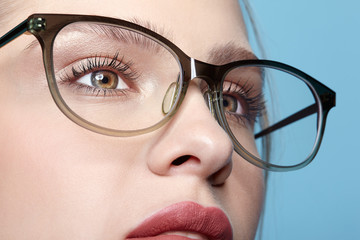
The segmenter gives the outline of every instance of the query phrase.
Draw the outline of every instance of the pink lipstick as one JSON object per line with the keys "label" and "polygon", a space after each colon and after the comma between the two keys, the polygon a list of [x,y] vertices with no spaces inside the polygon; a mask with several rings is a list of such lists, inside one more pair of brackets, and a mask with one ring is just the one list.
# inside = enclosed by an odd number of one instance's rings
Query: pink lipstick
{"label": "pink lipstick", "polygon": [[232,229],[229,220],[223,211],[215,207],[205,207],[193,202],[181,202],[172,205],[161,210],[145,220],[134,230],[127,236],[127,240],[146,240],[187,240],[195,238],[197,239],[222,240],[232,240]]}

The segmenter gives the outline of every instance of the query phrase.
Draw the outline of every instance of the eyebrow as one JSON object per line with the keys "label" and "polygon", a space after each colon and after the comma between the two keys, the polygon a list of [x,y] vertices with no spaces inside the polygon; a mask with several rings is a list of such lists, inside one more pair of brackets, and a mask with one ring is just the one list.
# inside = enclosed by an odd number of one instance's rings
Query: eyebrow
{"label": "eyebrow", "polygon": [[[243,60],[258,59],[255,54],[241,46],[239,46],[232,41],[225,44],[215,46],[209,50],[209,53],[207,58],[207,62],[213,64],[217,65],[221,65],[232,62]],[[100,35],[103,34],[116,40],[126,41],[124,42],[132,41],[136,43],[140,44],[148,48],[153,48],[156,52],[161,48],[160,45],[149,39],[140,34],[136,34],[133,32],[129,31],[119,28],[94,23],[94,25],[90,24],[88,25],[90,30]],[[156,25],[149,21],[138,19],[140,18],[133,18],[126,21],[131,22],[146,28],[164,37],[172,42],[172,32]],[[23,50],[27,50],[35,48],[39,44],[38,40],[34,40]]]}
{"label": "eyebrow", "polygon": [[105,36],[116,41],[116,42],[131,43],[145,48],[150,50],[154,50],[156,53],[160,52],[162,48],[160,44],[147,37],[140,33],[133,31],[129,30],[125,28],[110,26],[106,24],[98,24],[94,23],[96,24],[89,24],[87,25],[88,29],[80,29],[81,32],[86,32],[83,30],[89,30],[94,33],[95,33],[99,36]]}
{"label": "eyebrow", "polygon": [[[100,35],[102,34],[112,38],[118,41],[123,41],[127,42],[132,41],[136,43],[142,44],[146,47],[152,47],[155,49],[159,50],[160,45],[149,39],[140,34],[137,34],[131,31],[127,31],[126,29],[118,28],[111,26],[107,26],[106,23],[102,24],[96,23],[90,24],[86,25],[90,28],[87,29]],[[150,22],[151,21],[142,20],[138,18],[127,19],[126,21],[139,25],[152,31],[166,38],[170,41],[172,41],[172,35],[171,31],[167,30],[166,31],[164,27],[160,27]],[[35,48],[40,43],[35,39],[23,49],[27,50]],[[77,28],[82,32],[85,32],[84,29]]]}
{"label": "eyebrow", "polygon": [[134,18],[126,21],[128,21],[141,26],[150,30],[162,36],[172,42],[173,42],[172,31],[171,31],[163,26],[156,25],[153,23],[147,20],[143,20],[139,18],[134,17]]}
{"label": "eyebrow", "polygon": [[19,1],[1,0],[3,1],[0,1],[0,24],[4,26],[7,26],[9,22],[10,18],[11,14],[12,16],[18,8],[21,7],[21,2]]}
{"label": "eyebrow", "polygon": [[213,47],[209,52],[208,59],[207,61],[212,64],[219,65],[227,64],[228,63],[243,60],[258,59],[255,54],[241,46],[237,46],[234,42],[230,42],[226,44]]}

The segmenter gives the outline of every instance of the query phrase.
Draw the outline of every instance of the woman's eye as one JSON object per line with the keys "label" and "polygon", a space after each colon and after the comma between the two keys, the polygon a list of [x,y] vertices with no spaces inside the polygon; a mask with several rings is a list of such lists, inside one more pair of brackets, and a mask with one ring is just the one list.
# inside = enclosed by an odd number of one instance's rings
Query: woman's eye
{"label": "woman's eye", "polygon": [[127,89],[129,88],[125,82],[123,81],[119,75],[111,71],[107,70],[98,70],[100,71],[95,71],[85,75],[77,80],[77,82],[85,85],[92,86],[96,88],[107,89]]}
{"label": "woman's eye", "polygon": [[246,106],[242,101],[238,99],[234,96],[230,95],[225,95],[224,93],[223,98],[223,107],[225,111],[233,114],[237,114],[242,115],[246,114],[247,108],[246,110]]}

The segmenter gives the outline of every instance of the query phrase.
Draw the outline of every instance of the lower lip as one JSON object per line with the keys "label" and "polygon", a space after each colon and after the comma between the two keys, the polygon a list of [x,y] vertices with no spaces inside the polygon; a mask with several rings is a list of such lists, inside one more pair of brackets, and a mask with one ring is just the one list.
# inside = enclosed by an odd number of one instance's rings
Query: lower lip
{"label": "lower lip", "polygon": [[194,240],[193,238],[189,238],[184,236],[174,235],[160,235],[151,237],[137,238],[129,238],[132,240]]}

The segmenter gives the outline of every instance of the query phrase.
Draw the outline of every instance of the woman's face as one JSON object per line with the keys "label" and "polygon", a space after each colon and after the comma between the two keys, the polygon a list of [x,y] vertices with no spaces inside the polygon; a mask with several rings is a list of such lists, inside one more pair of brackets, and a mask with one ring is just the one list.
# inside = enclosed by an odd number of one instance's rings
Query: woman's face
{"label": "woman's face", "polygon": [[[178,221],[188,226],[203,213],[210,215],[202,219],[212,221],[218,211],[213,208],[200,209],[194,203],[207,207],[216,207],[224,212],[231,223],[234,239],[250,239],[254,237],[263,200],[263,174],[261,170],[242,159],[234,151],[230,139],[212,116],[197,88],[190,85],[184,101],[175,116],[163,127],[148,134],[125,138],[104,136],[79,127],[63,115],[52,100],[46,82],[40,47],[25,49],[35,38],[31,35],[24,34],[0,50],[0,107],[0,239],[124,239],[132,236],[131,232],[142,224],[146,218],[155,214],[157,220],[148,220],[154,227],[162,229],[169,235],[180,235],[192,238],[201,238],[208,234],[193,227],[166,228]],[[169,38],[190,57],[211,63],[208,58],[215,48],[228,53],[226,46],[237,46],[230,51],[250,51],[240,8],[236,0],[179,0],[175,1],[159,0],[155,1],[141,0],[105,0],[100,3],[94,0],[78,1],[65,0],[61,1],[18,1],[11,3],[17,8],[8,12],[0,29],[0,36],[33,13],[64,13],[100,15],[129,20],[137,19],[139,23],[149,23]],[[215,226],[226,228],[222,220],[214,219]],[[173,223],[166,222],[161,216],[164,212],[171,215],[164,216]],[[173,162],[181,157],[184,161],[180,165]]]}

